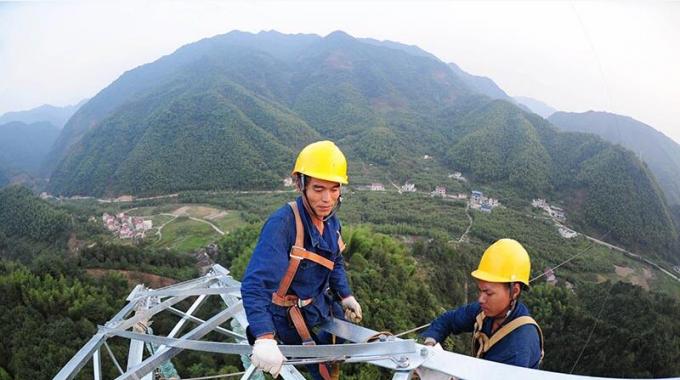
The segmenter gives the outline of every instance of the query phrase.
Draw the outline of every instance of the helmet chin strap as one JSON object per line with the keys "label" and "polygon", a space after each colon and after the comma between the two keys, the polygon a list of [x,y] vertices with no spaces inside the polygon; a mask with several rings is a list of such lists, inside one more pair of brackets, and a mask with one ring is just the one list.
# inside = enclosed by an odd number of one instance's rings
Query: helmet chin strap
{"label": "helmet chin strap", "polygon": [[300,190],[302,194],[303,200],[303,204],[306,210],[315,218],[323,222],[325,222],[334,216],[339,209],[341,205],[342,201],[342,196],[339,196],[338,200],[336,204],[329,215],[325,217],[322,217],[317,214],[311,206],[308,199],[306,194],[305,181],[305,174],[298,174]]}
{"label": "helmet chin strap", "polygon": [[519,297],[519,294],[517,298],[512,297],[512,293],[514,286],[515,283],[514,282],[510,282],[509,284],[511,299],[510,307],[509,308],[505,315],[505,318],[509,317],[509,316],[513,311],[515,308],[517,304],[517,301]]}

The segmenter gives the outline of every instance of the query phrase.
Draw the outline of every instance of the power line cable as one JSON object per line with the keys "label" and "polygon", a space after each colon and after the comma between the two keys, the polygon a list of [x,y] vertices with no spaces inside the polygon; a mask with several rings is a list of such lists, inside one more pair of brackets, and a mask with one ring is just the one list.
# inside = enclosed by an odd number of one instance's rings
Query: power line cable
{"label": "power line cable", "polygon": [[600,316],[603,310],[609,299],[614,283],[612,283],[607,292],[605,300],[602,303],[598,312],[594,323],[589,333],[588,337],[579,354],[569,373],[572,374],[577,365],[581,358],[591,339],[593,335],[594,331],[598,324],[600,319]]}

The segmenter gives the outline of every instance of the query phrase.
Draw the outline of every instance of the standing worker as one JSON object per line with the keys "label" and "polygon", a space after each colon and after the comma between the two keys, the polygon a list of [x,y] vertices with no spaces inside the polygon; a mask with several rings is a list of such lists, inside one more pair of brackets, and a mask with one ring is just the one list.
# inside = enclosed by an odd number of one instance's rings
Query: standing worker
{"label": "standing worker", "polygon": [[[341,225],[335,213],[341,204],[341,186],[348,183],[346,158],[332,141],[319,141],[306,146],[298,155],[292,175],[301,194],[296,200],[285,205],[273,213],[264,225],[242,281],[241,292],[249,325],[247,333],[255,341],[251,358],[253,365],[277,377],[285,359],[278,347],[278,342],[290,345],[333,344],[334,336],[322,331],[316,335],[311,329],[332,317],[342,318],[344,309],[344,317],[353,322],[359,322],[362,318],[361,307],[352,294],[345,271],[342,252],[345,248],[341,235]],[[339,367],[324,363],[307,366],[315,379],[327,380],[339,377]],[[336,294],[342,303],[335,302]]]}
{"label": "standing worker", "polygon": [[424,344],[434,346],[443,341],[448,335],[469,332],[473,332],[473,355],[479,358],[512,365],[531,368],[538,368],[543,356],[543,337],[540,327],[529,314],[528,308],[519,301],[522,289],[529,288],[530,260],[527,252],[519,242],[511,239],[499,239],[484,252],[477,269],[470,274],[476,279],[479,292],[478,301],[446,312],[433,321],[431,325],[422,335],[425,339]]}

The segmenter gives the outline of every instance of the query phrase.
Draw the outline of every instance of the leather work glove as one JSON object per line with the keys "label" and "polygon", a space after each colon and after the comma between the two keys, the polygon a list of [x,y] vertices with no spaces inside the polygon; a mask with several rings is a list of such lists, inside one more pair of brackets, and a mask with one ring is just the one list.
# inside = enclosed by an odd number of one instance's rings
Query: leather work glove
{"label": "leather work glove", "polygon": [[282,354],[278,347],[276,340],[267,338],[260,338],[255,341],[252,352],[251,361],[253,365],[262,370],[271,374],[275,378],[277,378],[281,370],[283,362],[286,358]]}
{"label": "leather work glove", "polygon": [[360,304],[356,300],[354,296],[349,296],[341,300],[343,301],[341,303],[345,313],[345,319],[346,319],[354,323],[359,323],[362,319],[362,310]]}

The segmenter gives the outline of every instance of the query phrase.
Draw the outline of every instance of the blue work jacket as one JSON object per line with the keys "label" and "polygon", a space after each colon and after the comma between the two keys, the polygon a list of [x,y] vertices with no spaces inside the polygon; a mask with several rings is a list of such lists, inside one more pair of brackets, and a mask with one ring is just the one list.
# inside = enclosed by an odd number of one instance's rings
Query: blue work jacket
{"label": "blue work jacket", "polygon": [[[532,368],[538,368],[541,357],[541,345],[538,330],[534,325],[522,325],[511,332],[498,342],[484,355],[482,359],[518,366]],[[475,302],[446,312],[433,321],[430,327],[421,335],[426,338],[430,337],[441,343],[448,335],[466,332],[473,332],[476,316],[482,311],[479,303]],[[503,324],[521,316],[529,316],[528,308],[519,302],[513,311]],[[482,330],[490,339],[493,318],[487,317],[483,323]]]}
{"label": "blue work jacket", "polygon": [[[244,306],[252,335],[256,337],[288,327],[287,308],[274,305],[271,300],[288,268],[290,250],[295,241],[296,231],[294,214],[290,206],[286,204],[271,215],[262,228],[259,239],[248,265],[241,286],[241,292]],[[302,260],[287,293],[303,299],[313,298],[313,303],[301,309],[308,327],[316,326],[329,318],[333,302],[327,291],[329,288],[343,298],[352,295],[345,271],[344,260],[339,247],[341,225],[336,215],[325,222],[323,234],[314,226],[303,204],[302,197],[297,197],[296,202],[305,231],[304,238],[304,248],[335,262],[333,271],[309,260]]]}

